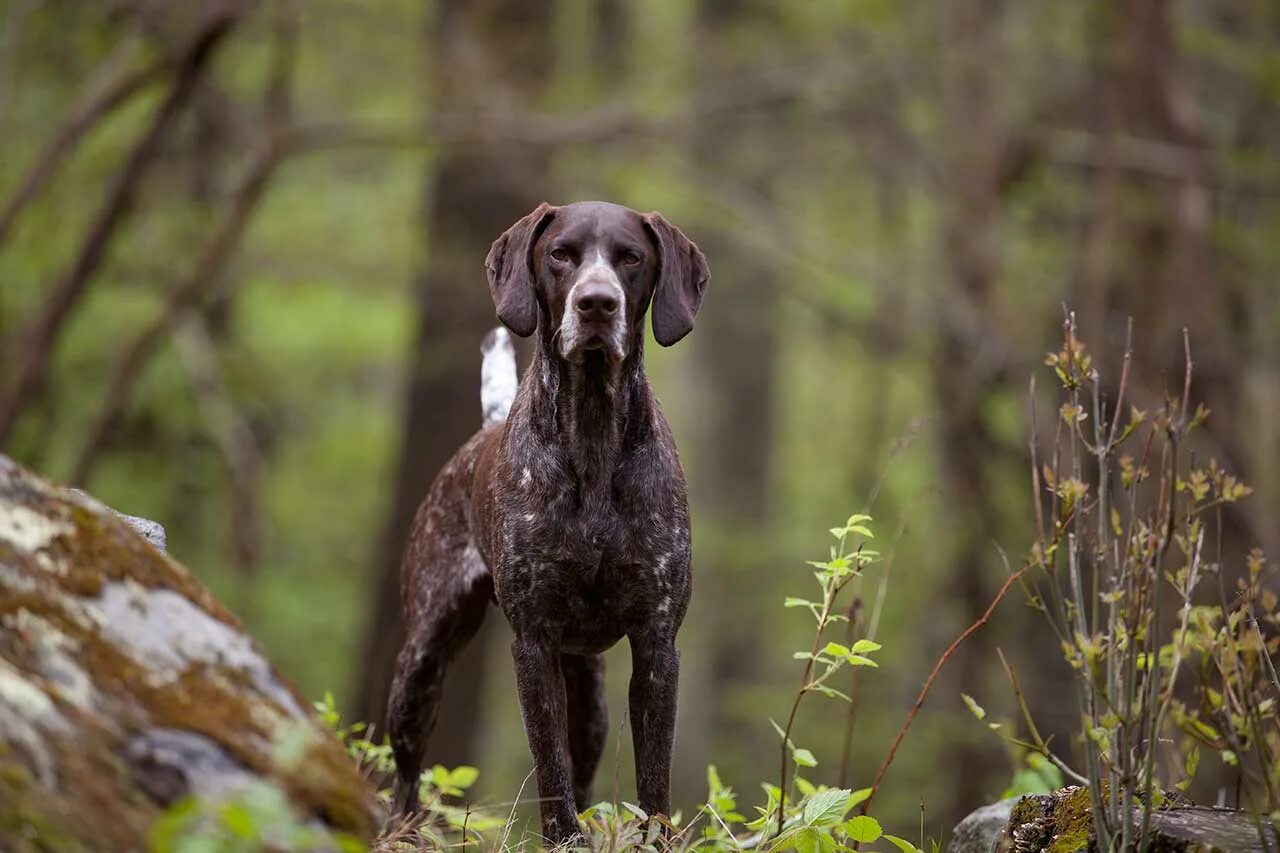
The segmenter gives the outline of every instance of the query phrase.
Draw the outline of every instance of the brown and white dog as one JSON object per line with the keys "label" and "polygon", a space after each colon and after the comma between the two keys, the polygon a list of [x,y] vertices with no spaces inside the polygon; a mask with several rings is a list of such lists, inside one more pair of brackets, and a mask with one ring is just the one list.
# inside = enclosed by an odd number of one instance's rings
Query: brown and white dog
{"label": "brown and white dog", "polygon": [[517,389],[511,340],[501,328],[486,338],[481,397],[487,423],[441,470],[415,518],[402,567],[402,600],[409,636],[398,658],[387,721],[398,768],[396,806],[402,814],[414,806],[425,744],[435,723],[442,681],[449,661],[477,631],[492,600],[501,607],[514,633],[512,647],[520,705],[536,772],[544,836],[555,844],[578,834],[575,808],[586,807],[608,730],[602,653],[626,636],[633,662],[629,693],[639,806],[650,814],[668,813],[679,660],[675,639],[690,598],[690,533],[685,484],[674,441],[643,370],[644,317],[651,308],[654,338],[667,347],[690,332],[710,276],[703,255],[679,230],[661,217],[598,201],[558,207],[542,204],[495,241],[485,263],[498,319],[517,336],[537,335],[533,359]]}

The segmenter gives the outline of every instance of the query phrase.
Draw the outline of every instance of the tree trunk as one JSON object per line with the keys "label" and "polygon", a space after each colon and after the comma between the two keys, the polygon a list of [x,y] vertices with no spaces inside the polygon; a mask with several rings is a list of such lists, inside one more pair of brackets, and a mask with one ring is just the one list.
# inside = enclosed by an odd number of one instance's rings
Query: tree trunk
{"label": "tree trunk", "polygon": [[[515,143],[491,143],[446,151],[425,176],[423,198],[424,240],[430,251],[413,289],[418,330],[407,358],[404,426],[390,503],[371,571],[371,608],[351,704],[355,718],[382,723],[395,657],[404,639],[399,590],[400,562],[412,517],[439,468],[480,425],[479,388],[480,340],[496,323],[482,264],[492,240],[544,199],[546,154]],[[477,102],[514,92],[531,98],[548,71],[547,44],[551,2],[450,0],[440,5],[428,39],[434,87],[433,107],[441,111],[474,107]],[[486,641],[494,624],[493,617],[455,664],[447,678],[439,724],[428,749],[427,762],[453,765],[473,759],[474,740],[481,718],[476,709],[482,689]]]}
{"label": "tree trunk", "polygon": [[[983,417],[1000,365],[987,345],[994,289],[999,276],[1000,160],[1005,141],[994,77],[999,71],[1001,4],[996,0],[956,0],[944,5],[942,38],[944,46],[941,87],[943,126],[951,129],[941,151],[942,290],[935,300],[936,347],[930,364],[938,410],[938,438],[944,494],[956,516],[955,549],[950,555],[945,599],[959,607],[958,623],[969,624],[980,616],[992,596],[991,580],[999,577],[998,561],[989,544],[1000,528],[1000,515],[992,491],[1002,450]],[[961,817],[973,791],[991,790],[997,783],[995,774],[1003,771],[988,744],[962,736],[947,747],[941,765],[964,768],[966,784],[949,802],[933,804],[949,819]],[[952,672],[957,691],[976,692],[993,656],[994,637],[984,630],[959,650]]]}
{"label": "tree trunk", "polygon": [[[758,740],[760,719],[742,715],[734,695],[753,688],[766,674],[759,669],[761,643],[760,620],[773,611],[774,599],[760,595],[758,582],[766,568],[774,434],[774,375],[778,302],[776,284],[767,268],[732,263],[742,256],[723,232],[723,224],[709,221],[696,229],[698,243],[711,260],[713,293],[689,340],[687,373],[696,389],[692,398],[700,401],[688,444],[690,490],[695,526],[695,596],[685,630],[707,651],[690,662],[699,676],[684,679],[683,743],[699,745],[676,770],[679,778],[703,782],[705,766],[713,755],[728,779],[751,769],[735,760],[743,745]],[[726,48],[728,30],[751,23],[752,8],[737,0],[704,0],[700,7],[697,35],[698,78],[713,79],[731,75],[742,59]],[[769,199],[774,173],[762,174],[741,149],[735,150],[715,124],[703,124],[692,141],[700,175],[711,182],[740,177],[759,198]],[[779,132],[770,126],[761,126],[761,134]]]}

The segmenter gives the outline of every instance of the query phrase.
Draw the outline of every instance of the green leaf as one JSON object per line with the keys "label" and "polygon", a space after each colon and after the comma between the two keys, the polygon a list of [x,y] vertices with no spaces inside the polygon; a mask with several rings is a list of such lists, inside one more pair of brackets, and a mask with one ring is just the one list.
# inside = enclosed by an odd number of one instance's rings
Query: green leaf
{"label": "green leaf", "polygon": [[961,693],[962,699],[970,711],[977,719],[982,720],[986,718],[986,712],[984,708],[975,701],[972,697],[967,694]]}
{"label": "green leaf", "polygon": [[856,790],[851,793],[845,807],[846,812],[855,807],[867,799],[871,794],[872,789],[870,787]]}
{"label": "green leaf", "polygon": [[910,842],[899,837],[889,834],[884,834],[882,837],[887,841],[892,844],[904,853],[923,853],[923,851]]}
{"label": "green leaf", "polygon": [[243,802],[230,802],[221,810],[220,819],[222,826],[236,837],[242,839],[251,839],[257,835],[257,821]]}
{"label": "green leaf", "polygon": [[804,823],[813,826],[820,826],[837,823],[845,815],[847,802],[851,792],[847,789],[830,789],[813,794],[804,804],[802,818]]}
{"label": "green leaf", "polygon": [[842,828],[850,840],[864,843],[876,841],[883,833],[878,821],[869,816],[861,815],[850,820],[843,824]]}
{"label": "green leaf", "polygon": [[802,748],[797,748],[792,751],[793,759],[797,765],[805,767],[815,767],[818,763],[810,750]]}
{"label": "green leaf", "polygon": [[804,607],[813,605],[815,603],[806,599],[795,597],[786,597],[784,601],[784,607],[790,608],[797,607]]}
{"label": "green leaf", "polygon": [[816,830],[809,828],[805,828],[797,833],[793,842],[795,850],[799,853],[820,853],[821,848],[820,835]]}
{"label": "green leaf", "polygon": [[829,698],[837,698],[847,702],[852,702],[851,697],[847,694],[823,684],[813,685],[812,689]]}
{"label": "green leaf", "polygon": [[865,514],[853,514],[847,521],[846,526],[850,526],[866,522],[873,521],[872,516]]}
{"label": "green leaf", "polygon": [[646,821],[649,819],[649,815],[642,809],[638,806],[624,801],[622,804],[627,810],[640,819]]}
{"label": "green leaf", "polygon": [[862,525],[852,525],[848,528],[850,532],[856,533],[868,539],[873,539],[874,535],[870,529]]}
{"label": "green leaf", "polygon": [[863,654],[872,653],[881,650],[882,645],[874,641],[867,639],[860,639],[855,642],[851,650],[854,654]]}
{"label": "green leaf", "polygon": [[1014,776],[1009,788],[1001,796],[1005,799],[1026,795],[1037,795],[1050,793],[1055,789],[1050,787],[1042,775],[1033,770],[1025,769],[1018,771]]}
{"label": "green leaf", "polygon": [[874,668],[878,668],[879,664],[873,660],[864,656],[855,654],[849,654],[845,659],[851,666],[869,666]]}
{"label": "green leaf", "polygon": [[823,650],[824,654],[840,657],[844,657],[850,653],[849,647],[836,642],[828,642]]}
{"label": "green leaf", "polygon": [[454,768],[449,774],[449,783],[454,786],[460,788],[465,789],[469,787],[478,779],[479,773],[478,769],[474,767],[464,765]]}

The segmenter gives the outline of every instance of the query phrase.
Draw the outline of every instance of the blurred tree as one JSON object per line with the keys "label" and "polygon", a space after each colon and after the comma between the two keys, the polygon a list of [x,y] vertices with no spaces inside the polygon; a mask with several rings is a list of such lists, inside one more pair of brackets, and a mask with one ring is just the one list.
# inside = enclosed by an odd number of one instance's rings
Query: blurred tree
{"label": "blurred tree", "polygon": [[[157,24],[176,25],[179,33],[168,92],[154,112],[152,120],[124,158],[72,262],[24,329],[16,336],[13,377],[0,391],[0,447],[6,444],[30,400],[39,394],[47,380],[50,362],[65,325],[92,282],[109,249],[114,237],[131,212],[139,187],[161,152],[161,146],[177,117],[187,108],[213,53],[235,22],[239,9],[231,2],[219,2],[193,16],[157,16]],[[66,132],[54,136],[47,153],[38,158],[31,174],[8,207],[20,210],[19,201],[28,193],[24,188],[44,182],[37,177],[66,145]],[[100,118],[107,110],[92,111],[91,118]],[[73,116],[69,125],[78,124]]]}
{"label": "blurred tree", "polygon": [[[695,569],[698,588],[716,593],[695,601],[687,632],[704,651],[692,665],[702,668],[701,676],[685,680],[684,731],[710,753],[725,756],[719,761],[730,778],[748,769],[734,757],[733,744],[754,741],[762,730],[759,714],[744,700],[763,674],[757,664],[766,639],[757,626],[773,603],[757,586],[740,582],[743,577],[758,577],[768,572],[772,493],[778,284],[769,265],[757,263],[734,252],[732,231],[742,215],[725,216],[723,212],[697,222],[701,249],[713,261],[711,294],[688,343],[687,372],[699,408],[687,453],[697,539],[700,543]],[[690,144],[699,185],[719,194],[717,208],[736,195],[747,197],[754,206],[769,207],[777,169],[759,153],[787,132],[783,116],[771,113],[751,123],[745,146],[726,138],[716,122],[698,122]],[[699,80],[722,80],[745,76],[752,55],[739,47],[757,37],[773,10],[753,0],[700,0],[695,26],[692,76]],[[701,782],[700,767],[688,767],[687,775]]]}
{"label": "blurred tree", "polygon": [[[764,707],[794,686],[785,650],[807,626],[776,601],[824,544],[818,532],[858,507],[882,466],[884,442],[918,419],[921,439],[893,468],[874,510],[883,542],[904,507],[910,517],[881,624],[886,670],[865,673],[849,783],[859,786],[914,694],[922,664],[984,605],[1003,569],[994,542],[1014,556],[1027,542],[1024,381],[1058,333],[1065,301],[1114,382],[1129,314],[1136,320],[1130,400],[1147,407],[1182,382],[1181,328],[1189,325],[1198,373],[1192,395],[1215,410],[1193,449],[1242,471],[1258,495],[1226,510],[1228,585],[1235,553],[1255,542],[1280,553],[1280,291],[1273,280],[1280,261],[1279,2],[918,0],[797,3],[778,0],[370,0],[366,3],[114,0],[111,4],[0,3],[0,391],[0,447],[41,471],[88,481],[104,499],[167,523],[172,548],[237,609],[287,672],[312,695],[345,682],[356,715],[379,721],[399,638],[398,568],[406,527],[438,467],[477,426],[478,340],[494,322],[481,264],[491,239],[540,201],[599,196],[665,212],[709,253],[713,288],[689,342],[646,354],[686,459],[695,511],[696,607],[685,627],[679,800],[701,797],[704,764],[715,760],[740,792],[776,772]],[[1004,691],[991,649],[1023,617],[1009,605],[947,671],[876,805],[888,823],[915,824],[921,796],[937,824],[1004,788],[1004,771],[956,695],[968,689],[998,716]],[[510,800],[528,766],[502,650],[480,640],[451,677],[434,760],[472,758],[476,725],[486,725],[481,796]],[[1047,733],[1076,725],[1058,690],[1057,654],[1020,629],[1014,661]],[[802,712],[801,739],[823,759],[811,778],[833,783],[841,726],[819,703]],[[282,88],[276,22],[289,6],[300,13],[295,85]],[[202,31],[230,9],[233,29]],[[609,688],[625,691],[625,667],[614,667]],[[475,705],[488,674],[494,707]],[[249,589],[237,566],[261,564]]]}
{"label": "blurred tree", "polygon": [[[948,131],[939,137],[939,248],[943,276],[934,305],[933,323],[936,342],[930,365],[938,415],[938,441],[943,497],[951,504],[955,539],[947,553],[951,566],[944,593],[959,604],[960,623],[972,623],[987,608],[993,588],[991,537],[1002,529],[994,482],[1008,451],[991,431],[988,416],[991,395],[1001,393],[1007,354],[1002,351],[1001,330],[991,324],[998,313],[996,288],[1001,271],[1000,220],[1004,203],[1001,173],[1009,140],[1006,103],[997,80],[1004,53],[1001,38],[1003,3],[998,0],[955,0],[942,9],[941,122]],[[964,768],[967,790],[991,790],[999,784],[1000,765],[986,744],[960,736],[947,747],[947,763]],[[952,675],[960,689],[973,692],[979,687],[995,646],[991,632],[982,632],[959,651]],[[957,790],[948,803],[934,805],[956,820],[966,812],[967,792]],[[944,645],[948,636],[933,636],[931,644]]]}
{"label": "blurred tree", "polygon": [[[418,330],[408,357],[400,454],[389,511],[370,574],[375,589],[351,706],[357,719],[383,721],[394,661],[404,637],[399,600],[399,569],[410,522],[437,471],[480,424],[479,394],[480,340],[496,323],[482,263],[492,240],[548,196],[546,151],[517,141],[494,141],[444,150],[427,171],[423,192],[423,235],[427,250],[413,288]],[[451,0],[430,5],[434,11],[427,46],[434,111],[476,109],[492,98],[523,106],[536,102],[550,67],[549,36],[552,8],[550,0],[536,2]],[[488,630],[483,630],[450,670],[438,727],[427,753],[428,761],[452,765],[475,759],[472,743],[483,718],[476,708],[483,684]]]}

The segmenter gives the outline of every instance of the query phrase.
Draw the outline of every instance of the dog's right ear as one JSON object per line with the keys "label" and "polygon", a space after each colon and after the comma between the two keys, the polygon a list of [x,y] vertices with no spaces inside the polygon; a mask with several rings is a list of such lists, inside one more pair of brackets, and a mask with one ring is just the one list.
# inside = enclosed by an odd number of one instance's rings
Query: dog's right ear
{"label": "dog's right ear", "polygon": [[536,330],[538,316],[533,267],[533,250],[537,240],[553,217],[556,208],[544,202],[527,215],[516,222],[493,243],[485,261],[488,283],[498,318],[509,330],[521,337],[527,337]]}

